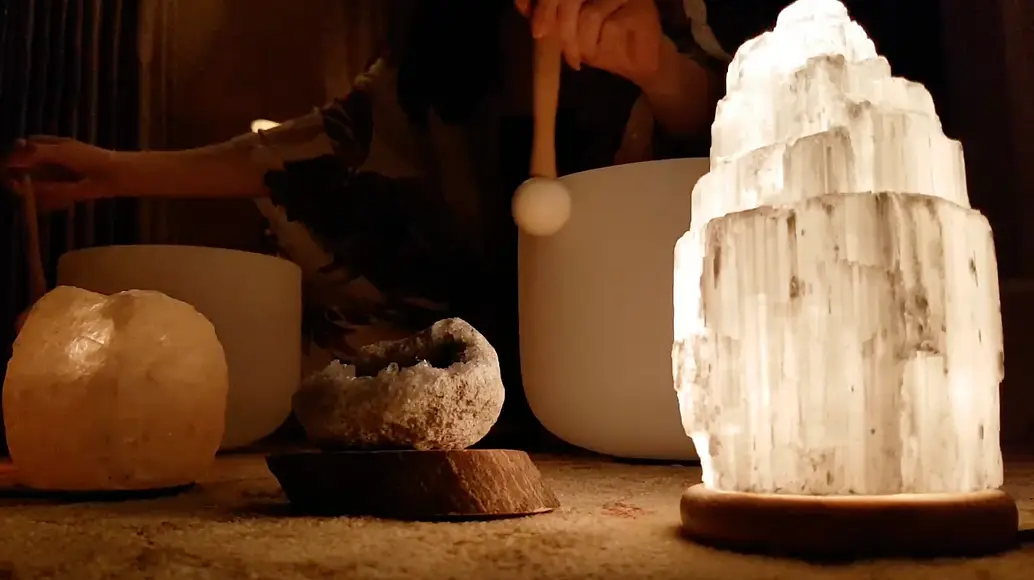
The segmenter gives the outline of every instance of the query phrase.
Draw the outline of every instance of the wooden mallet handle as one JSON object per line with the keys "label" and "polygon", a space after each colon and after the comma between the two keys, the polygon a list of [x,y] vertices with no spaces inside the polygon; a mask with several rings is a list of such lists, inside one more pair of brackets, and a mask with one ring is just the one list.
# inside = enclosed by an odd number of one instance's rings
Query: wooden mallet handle
{"label": "wooden mallet handle", "polygon": [[529,234],[539,236],[552,235],[561,229],[570,217],[572,204],[570,194],[564,185],[557,178],[556,153],[556,121],[561,71],[561,49],[559,41],[554,37],[547,37],[537,41],[534,63],[534,100],[533,104],[534,130],[530,168],[531,179],[524,182],[514,194],[512,202],[512,213],[519,228]]}
{"label": "wooden mallet handle", "polygon": [[555,141],[556,127],[556,116],[558,103],[561,67],[561,47],[557,38],[551,35],[537,41],[534,62],[534,94],[533,99],[534,133],[530,169],[530,174],[534,177],[553,179],[557,178]]}
{"label": "wooden mallet handle", "polygon": [[33,184],[30,177],[26,176],[16,182],[16,192],[21,199],[22,216],[25,229],[25,255],[28,272],[28,285],[30,305],[35,303],[46,293],[47,285],[41,252],[37,206]]}

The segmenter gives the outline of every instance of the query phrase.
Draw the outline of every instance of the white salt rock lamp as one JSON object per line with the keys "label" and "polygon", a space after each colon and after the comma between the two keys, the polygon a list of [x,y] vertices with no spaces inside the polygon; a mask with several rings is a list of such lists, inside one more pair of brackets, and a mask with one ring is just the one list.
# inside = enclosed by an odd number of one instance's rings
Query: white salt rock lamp
{"label": "white salt rock lamp", "polygon": [[[762,547],[798,552],[917,551],[979,552],[1003,548],[1016,541],[1017,511],[1002,491],[1003,469],[999,438],[999,385],[1004,373],[996,259],[989,222],[968,204],[962,147],[944,136],[930,96],[921,85],[891,76],[889,65],[838,0],[800,0],[782,11],[775,29],[743,44],[728,69],[728,94],[720,102],[712,129],[711,170],[692,189],[692,226],[677,244],[675,255],[673,372],[684,426],[702,460],[703,482],[682,498],[685,531],[700,539],[741,548]],[[750,514],[732,525],[727,509]]]}
{"label": "white salt rock lamp", "polygon": [[301,380],[301,355],[302,271],[294,262],[272,256],[230,249],[176,245],[115,245],[80,249],[63,254],[58,262],[57,283],[108,295],[132,289],[156,291],[191,305],[214,325],[225,353],[230,375],[230,390],[227,398],[225,427],[221,450],[227,450],[248,445],[273,433],[290,415],[291,399]]}
{"label": "white salt rock lamp", "polygon": [[108,296],[68,286],[59,286],[36,302],[14,344],[3,387],[3,413],[8,446],[20,483],[30,488],[53,491],[104,491],[170,488],[193,483],[212,464],[223,434],[228,388],[228,372],[224,352],[211,323],[188,304],[158,292],[133,290]]}

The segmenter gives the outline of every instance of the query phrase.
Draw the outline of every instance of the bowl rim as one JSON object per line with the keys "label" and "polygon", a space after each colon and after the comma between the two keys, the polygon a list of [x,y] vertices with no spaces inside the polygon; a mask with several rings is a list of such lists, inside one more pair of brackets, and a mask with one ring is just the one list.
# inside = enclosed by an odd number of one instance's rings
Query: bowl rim
{"label": "bowl rim", "polygon": [[707,164],[707,170],[704,171],[705,174],[710,169],[709,165],[710,161],[708,157],[683,157],[679,158],[659,159],[611,165],[563,175],[557,178],[562,181],[583,176],[588,176],[596,173],[611,172],[621,170],[631,170],[654,165],[678,165],[689,164],[686,162],[701,162]]}
{"label": "bowl rim", "polygon": [[180,244],[109,244],[71,250],[61,254],[59,261],[63,260],[68,256],[88,256],[94,254],[100,254],[114,251],[123,252],[166,251],[187,252],[201,254],[207,254],[238,255],[251,260],[260,260],[283,265],[299,272],[302,267],[290,260],[279,256],[244,250],[218,247]]}

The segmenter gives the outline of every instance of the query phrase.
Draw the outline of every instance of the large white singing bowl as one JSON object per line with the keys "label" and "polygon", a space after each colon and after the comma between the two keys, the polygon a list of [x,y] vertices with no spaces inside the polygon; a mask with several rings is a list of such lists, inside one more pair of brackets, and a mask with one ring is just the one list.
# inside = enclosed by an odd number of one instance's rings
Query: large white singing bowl
{"label": "large white singing bowl", "polygon": [[213,323],[226,355],[230,378],[230,385],[222,450],[250,444],[274,432],[290,414],[292,396],[299,384],[301,349],[301,271],[295,264],[279,258],[241,251],[202,247],[165,245],[101,246],[70,252],[59,258],[58,283],[109,294],[130,289],[156,290],[192,305]]}
{"label": "large white singing bowl", "polygon": [[676,241],[689,228],[692,186],[708,169],[708,160],[694,158],[621,165],[562,177],[572,197],[571,219],[553,236],[536,237],[521,232],[519,240],[519,309],[521,364],[525,392],[535,416],[554,435],[574,445],[603,454],[629,458],[676,460],[697,459],[693,445],[682,427],[678,402],[673,387],[671,353],[673,338],[673,254]]}

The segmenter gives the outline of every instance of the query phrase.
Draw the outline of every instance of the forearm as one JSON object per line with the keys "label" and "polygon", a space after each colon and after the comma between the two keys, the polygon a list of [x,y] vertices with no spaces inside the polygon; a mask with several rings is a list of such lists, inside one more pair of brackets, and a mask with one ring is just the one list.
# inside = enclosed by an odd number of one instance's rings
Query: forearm
{"label": "forearm", "polygon": [[663,129],[673,136],[682,137],[692,137],[707,133],[719,94],[720,81],[715,72],[709,70],[688,55],[680,53],[675,43],[666,37],[663,45],[657,70],[648,77],[637,81],[657,121]]}
{"label": "forearm", "polygon": [[116,195],[136,197],[201,198],[259,197],[266,194],[263,179],[264,169],[253,162],[247,152],[231,147],[217,145],[189,150],[171,151],[120,152],[115,155]]}
{"label": "forearm", "polygon": [[173,151],[120,152],[115,155],[115,169],[116,195],[140,197],[203,198],[256,198],[268,195],[265,179],[267,172],[282,169],[284,162],[333,154],[333,148],[323,129],[321,113],[315,113],[286,123],[274,129],[260,133],[247,133],[223,143],[187,150]]}

